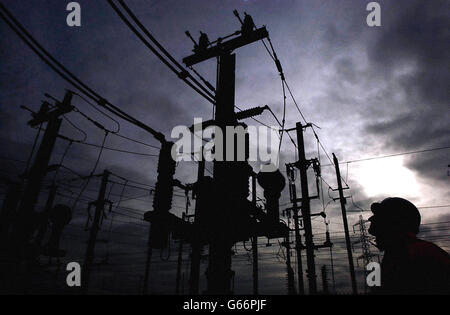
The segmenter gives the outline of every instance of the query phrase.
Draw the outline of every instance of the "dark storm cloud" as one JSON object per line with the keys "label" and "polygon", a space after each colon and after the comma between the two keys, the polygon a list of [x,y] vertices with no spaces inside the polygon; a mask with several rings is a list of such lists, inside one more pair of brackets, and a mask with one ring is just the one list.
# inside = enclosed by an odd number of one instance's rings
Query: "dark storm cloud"
{"label": "dark storm cloud", "polygon": [[[397,80],[397,86],[406,96],[403,102],[406,108],[403,113],[368,124],[365,131],[382,139],[385,147],[393,151],[412,150],[420,148],[442,147],[450,145],[450,114],[449,110],[450,90],[447,85],[450,80],[450,74],[448,70],[450,65],[449,50],[450,37],[449,32],[450,21],[447,1],[437,1],[431,6],[422,1],[415,1],[412,5],[400,10],[398,17],[389,27],[388,31],[372,44],[368,51],[373,68],[380,75],[387,80]],[[448,155],[444,152],[410,157],[407,162],[407,166],[418,173],[419,177],[427,177],[432,180],[447,181],[445,174],[445,166],[448,162]],[[393,74],[404,66],[409,64],[415,65],[412,73],[404,74],[397,78],[392,78]]]}

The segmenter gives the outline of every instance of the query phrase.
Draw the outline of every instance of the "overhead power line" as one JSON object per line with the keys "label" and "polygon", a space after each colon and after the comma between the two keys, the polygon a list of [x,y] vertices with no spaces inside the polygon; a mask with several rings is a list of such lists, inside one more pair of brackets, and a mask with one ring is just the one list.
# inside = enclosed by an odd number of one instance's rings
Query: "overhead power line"
{"label": "overhead power line", "polygon": [[4,20],[13,31],[23,40],[25,44],[37,54],[39,58],[60,76],[89,98],[94,101],[100,106],[117,116],[152,134],[159,142],[166,142],[164,135],[154,129],[128,114],[101,96],[88,86],[72,73],[57,60],[45,49],[39,43],[19,22],[6,8],[0,1],[0,18]]}
{"label": "overhead power line", "polygon": [[[188,72],[184,69],[182,65],[173,58],[170,54],[155,38],[142,23],[133,12],[126,4],[123,0],[118,1],[122,7],[127,13],[133,21],[150,40],[162,53],[158,52],[156,48],[151,45],[149,41],[145,39],[143,35],[134,27],[127,17],[126,17],[112,0],[108,0],[109,3],[122,20],[130,29],[144,44],[147,47],[172,71],[181,79],[202,96],[215,106],[215,95],[210,91],[215,91],[211,84],[202,78],[200,74],[191,67],[191,70],[204,82],[207,87],[204,86],[199,82]],[[251,119],[262,125],[272,129],[273,128],[257,119],[251,116]],[[243,111],[237,106],[234,107],[240,111]],[[166,60],[163,55],[164,55],[170,60]],[[188,81],[189,78],[192,82]]]}
{"label": "overhead power line", "polygon": [[154,157],[158,157],[158,155],[156,154],[150,154],[132,151],[114,148],[108,147],[103,145],[99,145],[73,139],[67,137],[62,135],[58,135],[58,138],[75,143],[93,147],[105,149],[104,150],[112,151],[129,154],[136,155]]}
{"label": "overhead power line", "polygon": [[[275,63],[280,75],[283,85],[284,108],[284,112],[283,117],[286,113],[286,99],[285,86],[288,91],[291,98],[301,117],[306,124],[309,124],[305,116],[299,106],[286,79],[281,63],[279,59],[272,43],[269,36],[268,41],[272,50],[272,54],[263,40],[264,46],[271,58]],[[311,128],[318,143],[320,147],[323,151],[332,165],[333,161],[322,143],[319,138],[314,128],[315,124],[311,123]],[[341,176],[341,180],[346,184],[347,188],[349,187],[348,183]],[[287,133],[295,147],[295,143],[292,139],[288,131]],[[283,126],[282,132],[285,131]]]}
{"label": "overhead power line", "polygon": [[[172,71],[182,80],[204,98],[213,104],[215,104],[215,96],[205,87],[199,82],[182,67],[168,52],[151,34],[148,30],[139,20],[136,16],[126,4],[123,0],[119,0],[119,2],[122,7],[127,13],[133,21],[150,40],[162,53],[162,55],[156,48],[151,45],[149,41],[145,39],[143,35],[136,29],[125,15],[121,11],[112,0],[107,0],[110,5],[123,21],[130,29],[144,44],[148,48]],[[170,60],[165,60],[163,54]],[[188,81],[189,78],[192,82]]]}
{"label": "overhead power line", "polygon": [[[442,150],[445,150],[450,149],[450,146],[446,146],[444,147],[440,147],[421,150],[412,151],[397,153],[386,155],[371,157],[365,158],[346,161],[341,162],[338,164],[345,164],[356,163],[366,161],[381,159],[400,156],[416,154],[420,153],[424,153]],[[332,166],[332,164],[325,164],[327,165],[322,165],[325,166]]]}

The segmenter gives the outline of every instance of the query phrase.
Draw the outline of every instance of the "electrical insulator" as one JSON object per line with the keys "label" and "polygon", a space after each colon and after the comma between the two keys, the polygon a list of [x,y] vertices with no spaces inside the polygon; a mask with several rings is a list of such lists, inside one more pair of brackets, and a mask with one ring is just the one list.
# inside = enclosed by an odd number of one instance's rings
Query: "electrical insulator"
{"label": "electrical insulator", "polygon": [[317,177],[321,177],[321,167],[320,163],[317,158],[311,160],[312,162],[313,169]]}
{"label": "electrical insulator", "polygon": [[239,120],[249,118],[260,115],[264,112],[264,110],[268,109],[270,108],[266,105],[267,106],[251,108],[246,110],[241,111],[236,113],[236,119]]}
{"label": "electrical insulator", "polygon": [[153,210],[151,214],[152,219],[151,220],[150,243],[153,248],[163,249],[167,247],[170,229],[169,224],[169,210],[171,209],[173,194],[173,178],[175,173],[176,163],[171,156],[171,152],[173,144],[172,142],[164,142],[162,145],[159,158],[157,170],[158,174],[153,203]]}
{"label": "electrical insulator", "polygon": [[65,257],[65,250],[59,249],[60,240],[64,227],[69,224],[72,219],[72,211],[70,207],[65,205],[57,205],[49,212],[49,220],[52,224],[52,228],[47,247],[43,253],[51,257]]}
{"label": "electrical insulator", "polygon": [[205,33],[201,32],[200,33],[200,37],[198,41],[198,48],[196,48],[200,51],[203,51],[207,49],[210,43],[209,42],[208,36]]}
{"label": "electrical insulator", "polygon": [[287,169],[287,174],[289,182],[291,183],[295,182],[295,169],[291,166],[290,165]]}
{"label": "electrical insulator", "polygon": [[245,12],[244,13],[244,20],[242,26],[241,31],[244,36],[247,35],[251,34],[251,33],[255,27],[254,21],[253,20],[251,16]]}
{"label": "electrical insulator", "polygon": [[264,190],[264,196],[266,199],[267,204],[267,208],[268,224],[275,227],[279,222],[279,200],[281,193],[285,186],[285,178],[278,169],[274,172],[262,172],[258,173],[257,179],[259,184]]}

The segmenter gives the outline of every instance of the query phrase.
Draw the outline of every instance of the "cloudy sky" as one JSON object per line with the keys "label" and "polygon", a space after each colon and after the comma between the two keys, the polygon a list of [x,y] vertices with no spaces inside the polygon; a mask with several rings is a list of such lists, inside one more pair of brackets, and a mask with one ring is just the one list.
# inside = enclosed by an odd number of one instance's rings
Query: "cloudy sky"
{"label": "cloudy sky", "polygon": [[[380,1],[382,26],[370,28],[366,23],[368,1],[295,0],[168,0],[147,1],[129,0],[128,4],[147,28],[178,61],[191,53],[192,43],[183,33],[188,30],[197,37],[198,31],[206,32],[211,40],[238,31],[239,23],[232,13],[233,9],[251,14],[257,26],[266,25],[292,91],[307,119],[320,127],[317,132],[328,153],[334,152],[342,162],[406,152],[446,147],[450,146],[449,79],[449,2],[436,0]],[[4,0],[4,4],[44,47],[87,84],[111,102],[167,136],[175,125],[191,125],[195,116],[210,119],[213,113],[212,106],[181,81],[135,37],[105,1],[79,1],[82,9],[82,27],[70,28],[66,23],[68,1]],[[20,105],[38,110],[45,92],[62,99],[65,89],[73,88],[53,72],[0,20],[0,123],[2,151],[1,176],[13,178],[25,168],[22,162],[27,160],[36,132],[26,125],[30,116]],[[450,204],[448,149],[344,164],[340,170],[351,188],[346,192],[360,208],[368,209],[371,202],[393,195],[408,198],[421,209],[423,223],[447,222],[450,217],[450,207],[427,208]],[[111,253],[110,265],[100,269],[99,274],[110,274],[105,287],[128,287],[123,292],[138,290],[143,267],[147,228],[133,218],[151,207],[151,197],[146,190],[128,187],[124,195],[141,198],[121,203],[129,217],[116,215],[110,235],[116,241],[109,245],[99,245],[100,250]],[[277,69],[260,42],[237,50],[236,105],[243,109],[268,104],[278,116],[282,115],[283,94]],[[157,158],[107,151],[103,153],[97,170],[110,169],[115,173],[138,182],[154,185]],[[325,203],[336,246],[334,250],[336,280],[339,291],[349,290],[339,204],[328,201],[337,195],[324,189],[325,201],[313,201],[313,212],[322,210]],[[285,268],[277,240],[272,240],[272,247],[263,246],[261,252],[261,293],[286,293]],[[75,144],[70,147],[63,164],[83,174],[91,172],[99,152],[98,148]],[[236,293],[251,293],[251,269],[244,246],[238,243],[233,267],[236,271]],[[165,252],[154,258],[158,276],[151,284],[153,292],[172,293],[174,284],[174,263],[160,263],[169,254]],[[71,259],[82,259],[85,243],[76,240],[87,235],[81,228],[86,218],[85,205],[80,204],[65,245],[73,248]],[[67,118],[87,133],[87,142],[101,144],[104,134],[78,114],[72,112]],[[105,143],[108,147],[150,154],[159,154],[157,150],[110,135]],[[149,144],[159,144],[147,133],[121,120],[121,134]],[[424,236],[435,240],[448,251],[448,243],[437,234],[448,235],[448,224],[424,226]],[[192,162],[179,163],[175,176],[183,182],[195,182],[197,165]],[[115,123],[97,112],[80,98],[74,97],[74,105],[111,128],[115,128]],[[215,85],[216,61],[208,61],[195,68]],[[281,164],[295,161],[295,149],[285,136],[282,147]],[[322,151],[323,179],[332,186],[336,186],[335,173]],[[292,101],[288,97],[286,125],[292,128],[301,118]],[[318,157],[317,144],[311,131],[305,131],[307,157]],[[83,140],[83,135],[64,120],[61,134]],[[316,243],[323,241],[324,222],[317,218],[313,223]],[[71,202],[79,187],[66,188],[58,202]],[[67,146],[66,142],[58,140],[52,162],[58,162]],[[183,193],[178,190],[173,213],[180,214],[185,205]],[[316,266],[330,265],[328,251],[319,251]],[[95,198],[99,183],[93,180],[85,193],[85,198]],[[360,214],[349,201],[349,225],[356,223]],[[110,275],[114,272],[128,272],[127,281],[111,284],[119,278]],[[266,112],[259,119],[275,127],[276,121]],[[110,190],[114,201],[120,196],[121,186],[117,185]],[[311,192],[315,192],[313,173],[309,173]],[[285,190],[280,204],[288,203],[288,194]],[[355,257],[361,253],[355,244]],[[177,258],[173,252],[169,261]],[[72,175],[61,172],[60,177]],[[365,219],[371,212],[363,212]]]}

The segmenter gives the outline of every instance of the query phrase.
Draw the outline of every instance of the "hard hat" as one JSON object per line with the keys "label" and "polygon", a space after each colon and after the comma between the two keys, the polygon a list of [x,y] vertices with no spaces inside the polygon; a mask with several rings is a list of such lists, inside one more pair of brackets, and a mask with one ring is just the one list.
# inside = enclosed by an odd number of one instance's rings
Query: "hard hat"
{"label": "hard hat", "polygon": [[389,222],[393,226],[399,229],[399,231],[418,233],[421,220],[421,216],[416,206],[409,201],[405,199],[397,197],[385,198],[381,203],[373,203],[371,206],[371,210],[374,214],[374,216],[380,218],[385,222]]}

